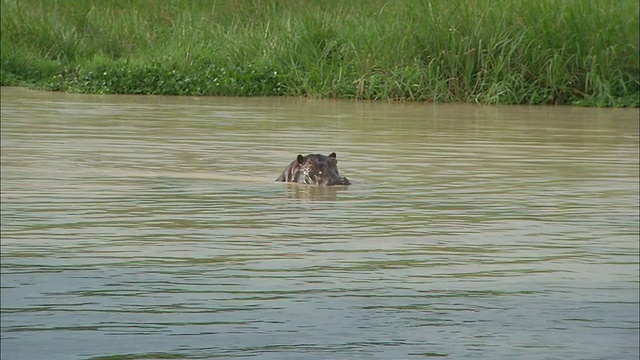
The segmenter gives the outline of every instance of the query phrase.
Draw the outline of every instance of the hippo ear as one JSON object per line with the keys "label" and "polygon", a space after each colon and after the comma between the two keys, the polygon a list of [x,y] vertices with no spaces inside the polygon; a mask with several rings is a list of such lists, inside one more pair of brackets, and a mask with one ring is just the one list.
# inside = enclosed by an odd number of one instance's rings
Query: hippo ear
{"label": "hippo ear", "polygon": [[299,154],[297,158],[297,162],[301,164],[302,164],[304,160],[304,156],[300,154]]}
{"label": "hippo ear", "polygon": [[332,152],[329,156],[329,157],[333,158],[337,158],[335,157],[337,156],[335,152]]}

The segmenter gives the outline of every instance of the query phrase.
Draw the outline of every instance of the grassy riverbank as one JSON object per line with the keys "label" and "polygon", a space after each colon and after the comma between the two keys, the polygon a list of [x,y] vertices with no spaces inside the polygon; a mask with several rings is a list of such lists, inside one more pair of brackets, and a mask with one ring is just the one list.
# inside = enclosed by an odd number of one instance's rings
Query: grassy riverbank
{"label": "grassy riverbank", "polygon": [[458,0],[446,1],[410,0],[388,1],[366,0],[246,0],[212,1],[194,0],[2,0],[1,17],[1,85],[19,85],[74,92],[185,95],[231,95],[244,96],[273,95],[450,102],[455,101],[512,104],[573,104],[603,106],[639,106],[640,89],[638,0]]}

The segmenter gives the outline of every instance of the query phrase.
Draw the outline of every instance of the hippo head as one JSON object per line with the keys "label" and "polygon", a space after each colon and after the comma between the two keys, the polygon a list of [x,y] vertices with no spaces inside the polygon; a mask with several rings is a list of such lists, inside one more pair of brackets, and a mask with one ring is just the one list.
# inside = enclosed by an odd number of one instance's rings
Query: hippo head
{"label": "hippo head", "polygon": [[306,156],[298,155],[297,162],[296,172],[294,175],[294,182],[324,186],[339,185],[349,185],[350,183],[348,179],[340,176],[337,165],[336,153],[332,152],[329,156],[318,154],[310,154]]}

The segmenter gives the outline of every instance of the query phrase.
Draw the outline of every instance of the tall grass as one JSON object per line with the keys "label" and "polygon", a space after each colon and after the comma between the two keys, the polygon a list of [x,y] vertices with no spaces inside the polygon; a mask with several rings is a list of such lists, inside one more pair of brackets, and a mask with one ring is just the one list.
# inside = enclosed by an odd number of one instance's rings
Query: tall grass
{"label": "tall grass", "polygon": [[454,101],[511,104],[575,104],[605,106],[640,106],[639,7],[637,0],[403,0],[393,1],[359,0],[238,0],[232,1],[174,0],[2,0],[1,85],[22,85],[73,92],[188,95],[232,95],[243,96],[274,95],[447,102]]}

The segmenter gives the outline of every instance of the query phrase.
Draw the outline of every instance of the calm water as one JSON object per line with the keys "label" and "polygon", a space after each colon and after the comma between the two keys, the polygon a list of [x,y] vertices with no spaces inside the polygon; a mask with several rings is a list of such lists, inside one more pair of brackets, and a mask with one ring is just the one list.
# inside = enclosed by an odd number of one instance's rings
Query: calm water
{"label": "calm water", "polygon": [[[134,359],[138,358],[386,359],[637,359],[639,355],[639,170],[638,109],[606,109],[366,103],[288,99],[192,98],[72,95],[2,87],[2,188],[1,359]],[[341,173],[354,183],[348,187],[322,188],[289,185],[272,181],[297,154],[337,152]]]}

